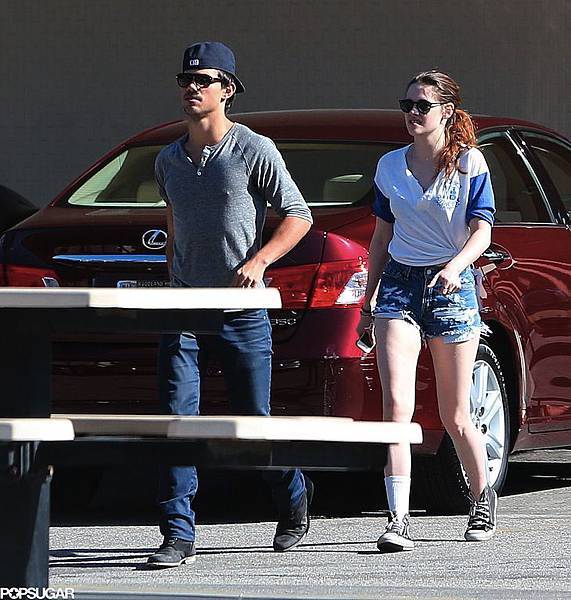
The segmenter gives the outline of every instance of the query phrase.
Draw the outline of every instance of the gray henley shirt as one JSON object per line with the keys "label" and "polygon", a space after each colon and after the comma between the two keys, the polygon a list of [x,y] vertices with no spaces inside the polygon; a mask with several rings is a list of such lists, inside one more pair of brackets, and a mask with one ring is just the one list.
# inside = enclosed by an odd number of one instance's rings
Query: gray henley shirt
{"label": "gray henley shirt", "polygon": [[288,171],[281,155],[272,140],[254,132],[242,124],[235,123],[218,145],[205,146],[199,166],[195,165],[186,152],[184,146],[188,138],[188,134],[164,148],[156,158],[155,174],[161,196],[172,208],[174,227],[174,254],[172,268],[172,285],[176,287],[224,287],[230,285],[236,270],[259,250],[268,202],[280,217],[293,216],[312,222],[310,210]]}

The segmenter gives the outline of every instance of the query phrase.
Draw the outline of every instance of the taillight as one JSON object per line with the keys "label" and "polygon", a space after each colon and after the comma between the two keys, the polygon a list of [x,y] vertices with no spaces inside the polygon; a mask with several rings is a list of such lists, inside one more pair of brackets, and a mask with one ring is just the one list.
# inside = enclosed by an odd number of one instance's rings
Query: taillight
{"label": "taillight", "polygon": [[291,310],[309,308],[350,307],[361,304],[365,291],[367,278],[367,268],[364,258],[318,264],[302,265],[275,269],[267,271],[264,279],[267,287],[275,287],[280,290],[283,308]]}
{"label": "taillight", "polygon": [[313,284],[319,265],[317,264],[311,264],[292,267],[279,268],[267,271],[264,278],[266,286],[280,289],[283,308],[293,310],[306,308],[308,300],[311,294]]}
{"label": "taillight", "polygon": [[59,287],[59,282],[57,275],[54,271],[47,269],[13,265],[6,265],[2,268],[3,272],[3,285],[13,287]]}
{"label": "taillight", "polygon": [[349,307],[361,304],[365,292],[367,280],[367,268],[365,259],[359,259],[331,262],[321,264],[315,281],[313,294],[310,303],[310,308]]}

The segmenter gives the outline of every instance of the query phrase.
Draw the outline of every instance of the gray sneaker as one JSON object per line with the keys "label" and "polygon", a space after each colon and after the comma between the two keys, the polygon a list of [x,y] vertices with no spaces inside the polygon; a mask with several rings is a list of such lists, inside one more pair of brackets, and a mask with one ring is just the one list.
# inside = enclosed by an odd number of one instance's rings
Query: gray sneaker
{"label": "gray sneaker", "polygon": [[494,489],[488,485],[477,500],[471,496],[471,504],[467,529],[464,535],[466,541],[486,541],[492,538],[496,530],[497,500],[497,495]]}
{"label": "gray sneaker", "polygon": [[382,552],[390,552],[409,551],[414,548],[414,543],[409,534],[409,514],[405,515],[402,520],[398,520],[397,516],[395,512],[390,512],[389,516],[389,520],[384,532],[379,538],[377,542],[377,548]]}

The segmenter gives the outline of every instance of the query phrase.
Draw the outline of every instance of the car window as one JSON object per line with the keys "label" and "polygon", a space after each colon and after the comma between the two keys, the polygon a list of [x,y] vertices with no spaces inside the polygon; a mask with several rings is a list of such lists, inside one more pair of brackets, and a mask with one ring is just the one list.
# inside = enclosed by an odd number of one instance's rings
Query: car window
{"label": "car window", "polygon": [[373,197],[373,179],[380,156],[391,150],[396,149],[397,145],[382,144],[335,143],[277,143],[293,178],[309,205],[313,207],[347,205],[357,205],[372,201]]}
{"label": "car window", "polygon": [[556,139],[532,132],[524,132],[524,138],[549,175],[567,211],[571,211],[571,147],[563,142]]}
{"label": "car window", "polygon": [[511,140],[504,134],[496,134],[492,136],[486,136],[480,143],[479,147],[483,154],[489,167],[496,207],[496,213],[495,218],[497,223],[517,223],[521,222],[536,223],[552,223],[551,217],[540,192],[524,162],[519,157]]}
{"label": "car window", "polygon": [[[278,144],[287,166],[308,204],[313,207],[326,206],[357,205],[371,201],[373,196],[372,183],[378,160],[382,154],[398,146],[388,144],[288,142]],[[162,146],[140,146],[125,150],[94,173],[70,195],[66,202],[72,205],[108,207],[164,207],[166,203],[161,199],[154,177],[154,161]]]}
{"label": "car window", "polygon": [[162,146],[133,147],[123,152],[107,163],[86,181],[68,198],[67,202],[72,205],[91,206],[122,207],[128,206],[159,207],[166,205],[161,198],[154,177],[154,161]]}

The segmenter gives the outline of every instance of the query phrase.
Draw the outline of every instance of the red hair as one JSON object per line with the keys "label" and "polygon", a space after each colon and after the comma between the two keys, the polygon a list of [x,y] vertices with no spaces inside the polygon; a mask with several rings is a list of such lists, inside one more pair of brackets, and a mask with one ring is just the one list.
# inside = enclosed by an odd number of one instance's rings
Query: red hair
{"label": "red hair", "polygon": [[460,153],[465,149],[477,146],[474,123],[470,115],[465,111],[458,108],[461,101],[459,85],[446,73],[436,70],[430,70],[418,74],[407,84],[407,89],[415,83],[432,87],[439,102],[450,103],[454,104],[454,112],[448,120],[445,129],[445,146],[439,158],[438,171],[445,170],[446,176],[450,176],[454,170],[458,169]]}

